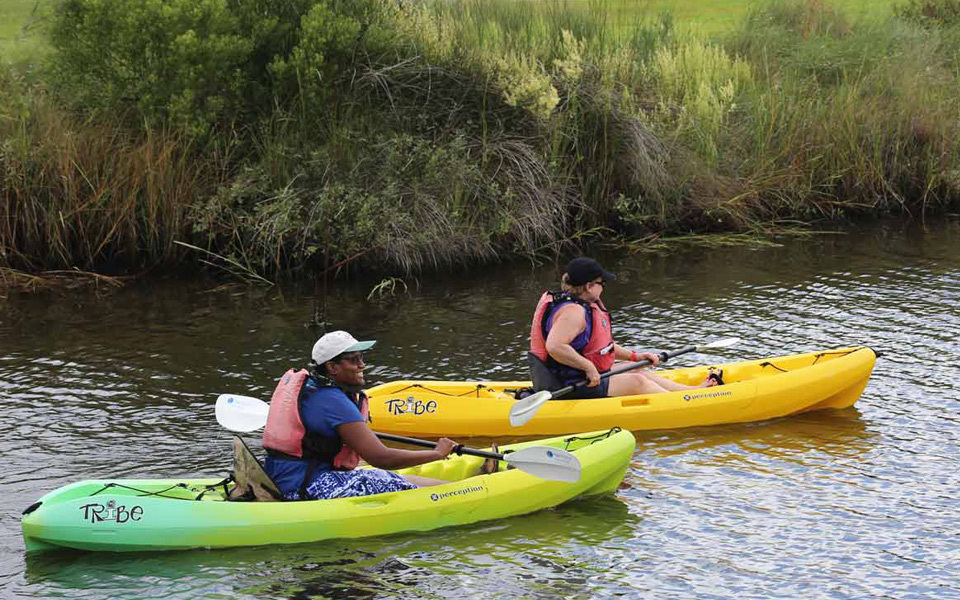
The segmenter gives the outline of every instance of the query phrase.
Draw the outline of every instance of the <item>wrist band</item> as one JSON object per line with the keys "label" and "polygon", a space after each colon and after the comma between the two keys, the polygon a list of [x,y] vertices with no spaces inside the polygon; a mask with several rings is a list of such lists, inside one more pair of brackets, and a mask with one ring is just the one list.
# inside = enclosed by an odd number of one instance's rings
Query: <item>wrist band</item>
{"label": "wrist band", "polygon": [[635,350],[631,350],[630,357],[630,361],[633,362],[637,362],[637,354]]}

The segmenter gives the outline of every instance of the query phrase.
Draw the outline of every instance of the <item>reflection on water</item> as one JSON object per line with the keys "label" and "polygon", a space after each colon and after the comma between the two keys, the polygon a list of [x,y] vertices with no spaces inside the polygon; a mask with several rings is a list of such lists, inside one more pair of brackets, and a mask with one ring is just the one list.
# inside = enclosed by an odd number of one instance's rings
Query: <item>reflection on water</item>
{"label": "reflection on water", "polygon": [[518,264],[473,274],[425,279],[407,295],[367,301],[368,283],[344,284],[325,297],[310,285],[267,290],[237,286],[222,289],[200,282],[152,282],[104,296],[82,293],[22,297],[12,293],[0,306],[0,427],[3,431],[0,525],[7,543],[0,547],[0,597],[143,598],[419,598],[506,597],[529,598],[960,598],[957,512],[960,400],[953,358],[960,353],[960,228],[953,220],[925,230],[873,225],[849,235],[828,235],[771,249],[679,249],[666,255],[604,256],[619,278],[603,294],[623,344],[665,350],[733,335],[745,340],[741,347],[677,359],[676,366],[864,344],[885,352],[855,410],[810,413],[763,423],[641,433],[624,485],[615,498],[586,499],[533,515],[434,532],[296,546],[136,555],[65,553],[24,557],[19,512],[45,492],[75,480],[93,477],[223,475],[230,466],[229,436],[213,420],[213,401],[225,391],[268,399],[279,374],[303,362],[323,323],[378,341],[367,376],[370,384],[401,378],[522,378],[529,314],[541,290],[556,284],[558,267]]}
{"label": "reflection on water", "polygon": [[75,598],[98,598],[106,592],[110,598],[145,598],[162,588],[164,597],[181,598],[211,597],[360,598],[461,597],[450,579],[465,577],[470,588],[485,596],[547,598],[568,587],[572,594],[582,587],[582,574],[606,566],[607,557],[596,554],[595,548],[624,546],[638,522],[621,500],[609,497],[571,502],[561,510],[549,510],[523,517],[450,529],[440,534],[405,534],[365,540],[341,540],[296,546],[137,554],[113,554],[62,552],[26,556],[26,583],[53,587]]}
{"label": "reflection on water", "polygon": [[686,455],[692,452],[714,454],[725,451],[764,455],[787,461],[793,460],[803,464],[805,457],[818,461],[823,458],[841,459],[860,455],[869,451],[875,434],[869,430],[859,411],[855,407],[842,410],[813,412],[764,422],[649,432],[636,432],[640,449],[653,449],[658,456]]}

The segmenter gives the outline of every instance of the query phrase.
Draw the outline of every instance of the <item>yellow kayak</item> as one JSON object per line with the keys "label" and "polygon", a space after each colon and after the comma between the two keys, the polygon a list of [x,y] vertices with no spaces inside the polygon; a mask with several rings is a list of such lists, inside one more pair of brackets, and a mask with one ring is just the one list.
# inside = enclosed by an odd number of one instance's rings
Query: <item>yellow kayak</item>
{"label": "yellow kayak", "polygon": [[793,355],[670,370],[656,370],[657,374],[683,384],[696,385],[705,379],[710,368],[722,368],[725,385],[688,391],[583,400],[555,399],[545,403],[524,426],[512,427],[509,421],[510,408],[517,402],[516,393],[531,385],[529,381],[487,382],[400,381],[379,385],[368,390],[372,426],[379,431],[405,435],[461,437],[528,436],[561,435],[578,431],[606,429],[614,426],[635,431],[758,421],[821,409],[840,409],[852,406],[864,390],[877,357],[870,347],[852,347]]}

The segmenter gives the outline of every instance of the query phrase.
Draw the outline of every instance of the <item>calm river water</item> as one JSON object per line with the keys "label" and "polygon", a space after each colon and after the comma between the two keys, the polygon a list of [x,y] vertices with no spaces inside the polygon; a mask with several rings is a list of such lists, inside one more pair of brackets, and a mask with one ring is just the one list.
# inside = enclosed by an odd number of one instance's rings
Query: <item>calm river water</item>
{"label": "calm river water", "polygon": [[960,223],[950,219],[922,226],[875,225],[764,249],[691,249],[658,255],[605,256],[604,264],[620,275],[604,294],[623,344],[664,350],[729,336],[743,337],[742,346],[676,360],[681,365],[866,344],[884,353],[857,408],[744,425],[641,433],[624,488],[612,497],[586,499],[532,515],[449,530],[299,546],[121,555],[68,553],[26,557],[20,532],[20,512],[45,492],[74,480],[95,477],[223,475],[230,465],[229,437],[214,420],[214,400],[223,391],[268,398],[277,378],[287,367],[302,364],[323,323],[380,341],[369,355],[371,384],[398,378],[522,378],[529,315],[541,290],[555,283],[557,266],[520,264],[423,279],[389,298],[366,300],[371,284],[353,284],[326,294],[315,288],[256,288],[180,282],[152,282],[101,295],[91,291],[8,297],[0,302],[0,469],[0,598],[530,598],[784,599],[960,598],[960,390]]}

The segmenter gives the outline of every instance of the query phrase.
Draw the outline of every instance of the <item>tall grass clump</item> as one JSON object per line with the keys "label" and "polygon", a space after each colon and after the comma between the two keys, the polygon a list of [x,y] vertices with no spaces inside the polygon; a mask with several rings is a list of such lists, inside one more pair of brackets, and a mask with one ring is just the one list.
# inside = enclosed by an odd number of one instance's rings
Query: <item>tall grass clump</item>
{"label": "tall grass clump", "polygon": [[190,159],[190,152],[179,136],[152,130],[132,132],[112,121],[84,121],[56,106],[44,89],[26,85],[16,73],[7,69],[0,72],[0,211],[0,261],[4,266],[29,270],[57,269],[71,267],[105,270],[139,268],[172,260],[173,240],[184,233],[186,209],[208,182],[204,170]]}
{"label": "tall grass clump", "polygon": [[[615,27],[600,4],[587,11],[568,3],[463,2],[429,4],[412,13],[404,28],[428,62],[468,71],[473,79],[484,82],[485,96],[491,99],[483,108],[482,123],[499,122],[528,131],[529,142],[569,202],[563,208],[566,231],[604,226],[633,226],[644,222],[668,224],[684,211],[682,186],[668,176],[671,150],[646,117],[644,107],[655,92],[645,89],[643,73],[658,48],[676,38],[669,16],[643,14],[628,28]],[[519,110],[506,121],[493,113],[497,102]]]}
{"label": "tall grass clump", "polygon": [[718,159],[720,135],[725,128],[730,114],[736,107],[735,100],[743,88],[752,78],[751,66],[738,57],[729,55],[722,47],[696,39],[689,39],[673,45],[659,47],[649,64],[648,76],[652,86],[657,90],[658,112],[654,117],[661,125],[674,125],[678,134],[687,136],[687,142],[712,164]]}
{"label": "tall grass clump", "polygon": [[863,212],[923,210],[957,200],[957,187],[949,173],[955,172],[960,150],[957,143],[956,76],[949,71],[949,60],[938,40],[902,21],[852,23],[819,0],[778,2],[753,12],[731,41],[731,49],[756,66],[757,84],[751,87],[743,118],[731,140],[745,157],[742,174],[750,189],[739,201],[754,201],[760,214],[776,216],[837,217]]}
{"label": "tall grass clump", "polygon": [[960,0],[907,0],[895,6],[894,13],[901,18],[928,27],[948,26],[960,25]]}

